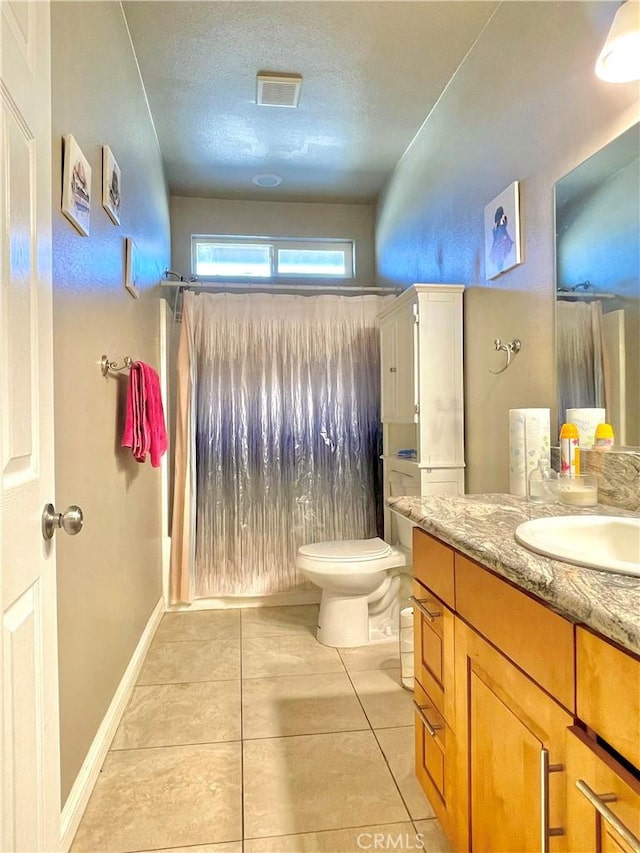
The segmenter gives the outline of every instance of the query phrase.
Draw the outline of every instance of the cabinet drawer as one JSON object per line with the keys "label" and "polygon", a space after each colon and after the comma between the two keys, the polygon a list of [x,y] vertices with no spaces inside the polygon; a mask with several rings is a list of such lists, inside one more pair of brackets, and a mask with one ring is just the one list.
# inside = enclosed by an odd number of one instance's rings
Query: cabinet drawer
{"label": "cabinet drawer", "polygon": [[414,671],[415,677],[422,687],[427,691],[439,713],[449,721],[453,720],[453,656],[454,616],[443,603],[420,583],[414,579],[413,585],[414,611]]}
{"label": "cabinet drawer", "polygon": [[567,835],[568,849],[572,851],[595,851],[603,853],[634,853],[640,849],[640,783],[579,728],[571,727],[567,737]]}
{"label": "cabinet drawer", "polygon": [[612,644],[578,626],[576,636],[577,700],[577,716],[588,726],[594,730],[617,751],[634,765],[640,768],[640,660],[631,654],[620,650]]}
{"label": "cabinet drawer", "polygon": [[454,752],[452,739],[453,735],[427,694],[417,683],[414,696],[416,705],[415,722],[415,768],[417,777],[424,791],[446,832],[450,833],[451,827],[450,813],[452,798]]}
{"label": "cabinet drawer", "polygon": [[450,607],[455,609],[454,565],[454,550],[448,547],[418,528],[414,528],[413,539],[413,575],[437,595],[444,602]]}
{"label": "cabinet drawer", "polygon": [[458,613],[556,699],[568,710],[574,710],[575,657],[574,650],[574,625],[570,622],[465,557],[455,554],[455,593]]}

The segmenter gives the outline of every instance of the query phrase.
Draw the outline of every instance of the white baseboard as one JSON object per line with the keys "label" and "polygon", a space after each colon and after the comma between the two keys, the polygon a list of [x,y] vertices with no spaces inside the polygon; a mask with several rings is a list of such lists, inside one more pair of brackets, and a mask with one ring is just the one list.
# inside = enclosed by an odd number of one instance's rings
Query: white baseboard
{"label": "white baseboard", "polygon": [[102,721],[63,808],[60,819],[61,850],[68,852],[120,721],[134,687],[144,659],[160,621],[165,611],[164,600],[161,598],[152,612],[108,709]]}

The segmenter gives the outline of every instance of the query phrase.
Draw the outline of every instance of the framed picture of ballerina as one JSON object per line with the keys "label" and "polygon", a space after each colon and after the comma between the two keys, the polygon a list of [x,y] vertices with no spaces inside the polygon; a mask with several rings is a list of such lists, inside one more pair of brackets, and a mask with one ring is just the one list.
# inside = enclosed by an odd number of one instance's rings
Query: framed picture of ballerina
{"label": "framed picture of ballerina", "polygon": [[492,202],[485,206],[484,219],[485,247],[485,267],[487,279],[493,279],[522,262],[521,253],[519,199],[519,182],[515,181],[495,198]]}

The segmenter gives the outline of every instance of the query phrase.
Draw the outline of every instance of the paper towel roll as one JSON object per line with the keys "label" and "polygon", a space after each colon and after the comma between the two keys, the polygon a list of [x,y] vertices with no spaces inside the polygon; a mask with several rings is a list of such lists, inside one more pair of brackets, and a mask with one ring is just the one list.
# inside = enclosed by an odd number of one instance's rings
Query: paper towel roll
{"label": "paper towel roll", "polygon": [[526,497],[528,477],[532,470],[537,468],[539,459],[543,457],[550,461],[550,409],[546,408],[509,409],[509,455],[510,493],[522,497]]}
{"label": "paper towel roll", "polygon": [[580,447],[589,449],[593,446],[595,438],[595,431],[598,424],[606,422],[606,410],[603,408],[569,408],[566,412],[566,422],[575,424],[578,429]]}

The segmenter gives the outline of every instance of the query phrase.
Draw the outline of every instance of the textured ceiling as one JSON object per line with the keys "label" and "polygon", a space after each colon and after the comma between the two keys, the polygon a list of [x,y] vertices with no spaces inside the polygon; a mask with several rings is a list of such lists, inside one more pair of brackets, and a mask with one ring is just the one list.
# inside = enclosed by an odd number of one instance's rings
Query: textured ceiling
{"label": "textured ceiling", "polygon": [[[172,195],[266,199],[357,201],[373,200],[498,4],[479,0],[432,2],[320,0],[313,2],[218,0],[211,2],[162,2],[131,0],[124,8],[158,134]],[[299,73],[305,77],[298,109],[257,107],[255,103],[255,76],[261,70]],[[277,189],[256,188],[251,182],[253,174],[273,171],[284,178]]]}

